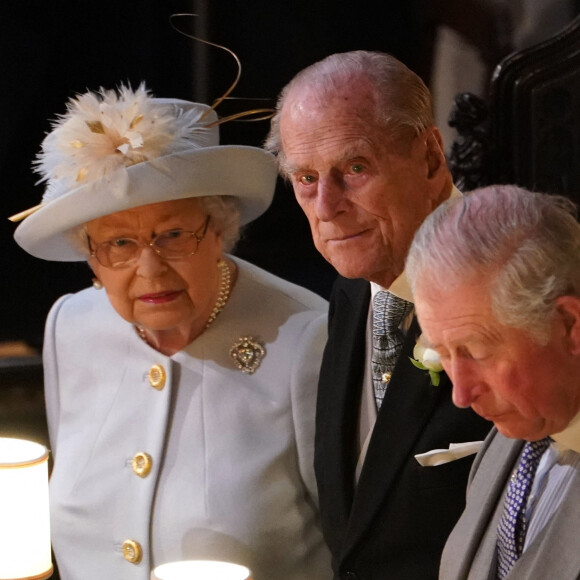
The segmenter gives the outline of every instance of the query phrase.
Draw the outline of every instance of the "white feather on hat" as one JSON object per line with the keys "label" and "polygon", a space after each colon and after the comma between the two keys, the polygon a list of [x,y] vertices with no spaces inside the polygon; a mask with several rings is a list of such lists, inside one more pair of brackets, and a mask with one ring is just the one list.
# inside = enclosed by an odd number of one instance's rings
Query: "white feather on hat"
{"label": "white feather on hat", "polygon": [[191,148],[214,145],[210,139],[204,139],[212,134],[199,121],[205,111],[195,108],[175,111],[170,108],[162,110],[142,83],[136,91],[122,85],[118,92],[102,90],[98,93],[86,93],[69,102],[66,113],[53,124],[53,130],[45,139],[35,164],[36,170],[48,184],[42,201],[49,201],[81,183],[97,180],[119,169]]}
{"label": "white feather on hat", "polygon": [[276,178],[274,157],[260,148],[234,145],[220,146],[216,112],[209,106],[182,100],[153,98],[142,83],[136,91],[122,85],[117,91],[88,92],[70,101],[65,114],[58,118],[42,144],[42,149],[33,166],[47,185],[41,205],[22,222],[15,232],[16,242],[32,255],[49,260],[76,261],[86,259],[70,241],[70,231],[92,219],[134,207],[167,200],[210,195],[232,195],[239,198],[242,224],[248,223],[266,210],[272,199]]}

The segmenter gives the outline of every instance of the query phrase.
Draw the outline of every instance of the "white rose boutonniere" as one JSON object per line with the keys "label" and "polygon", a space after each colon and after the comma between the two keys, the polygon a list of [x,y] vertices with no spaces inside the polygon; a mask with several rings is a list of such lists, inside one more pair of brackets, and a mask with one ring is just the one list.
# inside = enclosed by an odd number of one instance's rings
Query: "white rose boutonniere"
{"label": "white rose boutonniere", "polygon": [[440,382],[440,374],[443,370],[439,355],[435,350],[425,345],[421,335],[417,341],[413,351],[413,358],[409,357],[413,365],[418,368],[428,372],[433,386],[438,386]]}

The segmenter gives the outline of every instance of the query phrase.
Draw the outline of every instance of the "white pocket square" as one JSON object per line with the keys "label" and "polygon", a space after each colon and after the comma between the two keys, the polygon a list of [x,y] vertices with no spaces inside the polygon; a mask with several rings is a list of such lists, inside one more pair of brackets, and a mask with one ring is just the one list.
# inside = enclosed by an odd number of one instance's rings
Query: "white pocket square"
{"label": "white pocket square", "polygon": [[414,456],[421,466],[436,466],[451,462],[473,454],[477,453],[482,445],[484,441],[473,441],[475,442],[453,443],[449,444],[449,449],[436,449],[420,454]]}

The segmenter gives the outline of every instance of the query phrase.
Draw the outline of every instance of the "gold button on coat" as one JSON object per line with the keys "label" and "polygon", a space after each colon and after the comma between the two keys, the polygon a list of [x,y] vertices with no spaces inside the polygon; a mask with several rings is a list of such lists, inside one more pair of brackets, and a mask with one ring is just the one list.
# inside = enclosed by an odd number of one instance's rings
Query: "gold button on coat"
{"label": "gold button on coat", "polygon": [[150,473],[152,466],[152,459],[150,455],[144,452],[138,452],[134,457],[132,461],[132,468],[135,474],[144,479]]}
{"label": "gold button on coat", "polygon": [[123,542],[122,549],[124,558],[130,563],[137,564],[141,562],[143,554],[142,548],[139,542],[130,539]]}
{"label": "gold button on coat", "polygon": [[150,383],[152,387],[158,390],[162,390],[164,388],[166,381],[166,373],[164,368],[160,365],[153,365],[150,369],[148,374],[148,378]]}

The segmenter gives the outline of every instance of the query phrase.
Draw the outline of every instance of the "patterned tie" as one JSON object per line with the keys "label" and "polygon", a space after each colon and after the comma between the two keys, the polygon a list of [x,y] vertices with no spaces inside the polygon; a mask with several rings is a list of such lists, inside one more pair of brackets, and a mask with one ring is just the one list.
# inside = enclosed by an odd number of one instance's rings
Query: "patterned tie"
{"label": "patterned tie", "polygon": [[527,501],[538,464],[544,452],[550,444],[550,438],[545,438],[538,441],[526,443],[517,469],[511,477],[505,500],[503,514],[497,530],[497,552],[498,558],[497,577],[501,580],[507,575],[517,560],[522,554],[528,522],[525,516]]}
{"label": "patterned tie", "polygon": [[378,291],[373,299],[373,340],[372,365],[373,385],[377,409],[380,409],[387,386],[404,340],[404,336],[400,328],[401,322],[409,315],[413,308],[413,304],[387,291]]}

